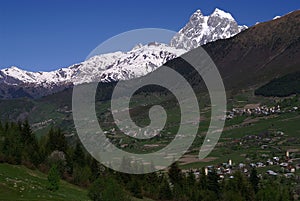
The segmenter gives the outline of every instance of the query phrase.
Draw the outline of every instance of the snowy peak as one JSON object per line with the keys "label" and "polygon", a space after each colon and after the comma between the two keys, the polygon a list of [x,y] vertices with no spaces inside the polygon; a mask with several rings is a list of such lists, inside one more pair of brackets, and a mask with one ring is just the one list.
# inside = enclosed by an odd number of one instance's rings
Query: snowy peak
{"label": "snowy peak", "polygon": [[33,82],[34,80],[34,73],[29,72],[22,70],[15,66],[12,66],[12,67],[1,70],[0,75],[2,78],[1,83],[12,84],[18,84],[16,83],[15,83],[15,79],[20,78],[25,81],[28,82]]}
{"label": "snowy peak", "polygon": [[213,16],[217,16],[217,17],[230,19],[234,21],[236,20],[232,17],[232,16],[231,14],[217,8],[216,8],[212,14],[211,13],[211,17]]}
{"label": "snowy peak", "polygon": [[212,14],[208,16],[204,16],[200,10],[198,10],[192,14],[189,21],[172,39],[170,44],[175,47],[190,50],[205,44],[219,39],[223,39],[231,37],[235,35],[248,27],[244,26],[239,26],[232,16],[231,14],[216,8]]}
{"label": "snowy peak", "polygon": [[272,19],[275,20],[281,18],[281,16],[276,16]]}
{"label": "snowy peak", "polygon": [[244,30],[248,29],[248,26],[244,25],[239,25],[238,28],[239,28],[239,32],[243,31]]}
{"label": "snowy peak", "polygon": [[178,49],[167,45],[154,42],[152,42],[146,45],[138,44],[130,52],[116,52],[93,56],[85,61],[68,67],[49,72],[30,72],[22,70],[14,66],[0,70],[0,83],[4,83],[10,85],[24,85],[28,84],[37,86],[41,86],[49,88],[59,85],[63,85],[68,83],[77,84],[93,82],[107,82],[132,79],[138,77],[143,76],[153,71],[168,61],[186,52],[186,50]]}
{"label": "snowy peak", "polygon": [[113,55],[113,59],[109,59],[110,62],[102,63],[103,57],[106,57],[108,55],[103,55],[95,56],[82,63],[78,70],[80,71],[75,78],[71,80],[73,83],[78,84],[86,82],[91,82],[95,81],[100,82],[107,82],[121,80],[125,80],[132,79],[138,77],[143,76],[155,70],[160,66],[172,59],[177,57],[186,52],[186,50],[181,49],[177,49],[161,43],[152,42],[146,45],[137,44],[131,51],[124,53],[119,52],[117,55]]}
{"label": "snowy peak", "polygon": [[[201,10],[198,10],[192,14],[189,21],[192,23],[195,23],[196,21],[196,23],[201,19],[203,18],[203,14],[202,14]],[[193,24],[196,25],[198,24]]]}

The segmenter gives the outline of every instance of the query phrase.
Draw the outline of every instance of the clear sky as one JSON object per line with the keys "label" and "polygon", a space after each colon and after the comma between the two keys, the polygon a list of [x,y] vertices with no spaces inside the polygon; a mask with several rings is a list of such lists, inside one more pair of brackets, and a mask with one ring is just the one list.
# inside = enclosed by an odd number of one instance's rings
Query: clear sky
{"label": "clear sky", "polygon": [[162,28],[177,31],[185,25],[191,15],[195,10],[200,9],[204,15],[210,14],[216,7],[231,13],[238,23],[249,26],[253,25],[257,22],[267,21],[278,15],[283,15],[289,12],[300,9],[300,0],[294,0],[188,0],[185,1],[173,0],[100,0],[0,0],[0,69],[14,65],[26,70],[37,71],[47,71],[69,66],[70,65],[84,60],[91,50],[93,50],[98,44],[115,35],[132,29],[145,28]]}

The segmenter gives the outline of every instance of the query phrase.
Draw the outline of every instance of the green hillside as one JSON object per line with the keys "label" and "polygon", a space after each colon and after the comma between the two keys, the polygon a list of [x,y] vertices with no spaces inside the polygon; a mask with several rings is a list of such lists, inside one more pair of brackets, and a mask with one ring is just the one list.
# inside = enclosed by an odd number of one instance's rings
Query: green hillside
{"label": "green hillside", "polygon": [[17,201],[21,200],[34,201],[46,201],[50,200],[61,201],[82,201],[89,200],[87,196],[87,191],[76,186],[68,183],[64,181],[61,181],[59,190],[55,192],[52,192],[46,189],[47,181],[47,175],[43,174],[38,171],[28,169],[23,166],[18,166],[6,164],[0,164],[0,201]]}

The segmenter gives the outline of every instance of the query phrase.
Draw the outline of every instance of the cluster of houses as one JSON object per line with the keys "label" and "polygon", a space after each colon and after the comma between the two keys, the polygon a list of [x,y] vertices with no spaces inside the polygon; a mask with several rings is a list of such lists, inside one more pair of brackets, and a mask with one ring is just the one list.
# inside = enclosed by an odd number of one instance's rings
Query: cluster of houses
{"label": "cluster of houses", "polygon": [[[206,166],[205,169],[205,174],[207,175],[212,171],[216,172],[220,179],[224,179],[227,175],[228,178],[233,178],[232,174],[233,174],[234,171],[240,171],[249,176],[251,168],[265,168],[267,169],[266,174],[272,176],[280,176],[280,175],[284,176],[288,178],[296,176],[295,175],[296,171],[300,171],[300,158],[298,159],[291,159],[290,154],[287,150],[285,157],[279,157],[275,156],[271,158],[266,159],[265,161],[261,161],[248,163],[247,164],[243,163],[234,164],[232,160],[230,159],[225,163],[220,164],[216,166]],[[199,178],[200,172],[199,170],[193,170],[194,174],[195,174],[196,178]],[[276,172],[273,167],[278,167],[275,169],[280,169],[280,171]],[[270,167],[270,169],[267,168]]]}
{"label": "cluster of houses", "polygon": [[284,112],[290,112],[297,111],[299,108],[296,106],[293,107],[288,110],[282,110],[279,105],[270,107],[263,105],[265,106],[260,106],[260,104],[249,104],[247,105],[246,105],[242,108],[234,108],[230,111],[227,111],[226,118],[227,119],[231,119],[235,117],[236,116],[249,115],[257,115],[257,116],[261,115],[265,115],[265,116],[273,114],[278,114]]}
{"label": "cluster of houses", "polygon": [[[271,167],[269,168],[276,166],[281,168],[277,168],[284,176],[289,177],[295,176],[296,170],[299,170],[300,168],[300,158],[298,159],[292,159],[290,156],[290,155],[289,151],[287,151],[285,156],[280,158],[281,157],[276,156],[267,159],[263,162],[252,163],[248,164],[253,168],[254,167],[258,168],[267,167]],[[268,175],[277,176],[280,174],[274,170],[269,169],[266,172]],[[298,164],[297,162],[298,160]]]}
{"label": "cluster of houses", "polygon": [[270,107],[265,106],[261,106],[258,104],[250,104],[248,105],[247,105],[243,108],[234,108],[230,111],[228,111],[226,117],[227,119],[231,119],[235,117],[235,116],[250,115],[268,115],[272,114],[281,113],[281,109],[279,105]]}

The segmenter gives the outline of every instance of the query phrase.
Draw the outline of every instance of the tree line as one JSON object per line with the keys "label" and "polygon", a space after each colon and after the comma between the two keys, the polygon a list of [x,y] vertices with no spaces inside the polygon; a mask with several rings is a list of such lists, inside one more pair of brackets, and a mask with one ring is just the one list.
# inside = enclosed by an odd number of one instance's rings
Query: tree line
{"label": "tree line", "polygon": [[273,79],[268,83],[262,86],[255,90],[255,95],[260,95],[270,97],[276,96],[277,97],[285,97],[296,94],[300,94],[300,72],[296,72],[294,73],[288,74],[282,77]]}

